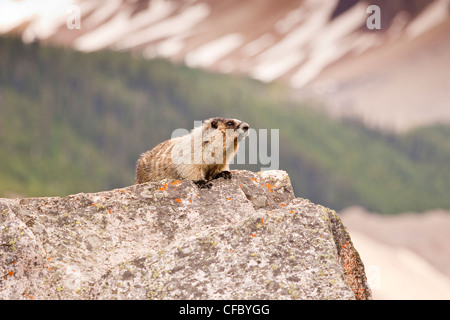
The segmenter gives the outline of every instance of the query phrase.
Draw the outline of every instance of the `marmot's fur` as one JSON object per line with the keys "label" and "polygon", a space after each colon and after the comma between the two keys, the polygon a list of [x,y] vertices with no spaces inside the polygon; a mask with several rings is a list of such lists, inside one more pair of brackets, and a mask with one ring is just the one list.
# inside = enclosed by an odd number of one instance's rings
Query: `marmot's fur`
{"label": "marmot's fur", "polygon": [[203,121],[202,125],[193,129],[190,134],[164,141],[149,151],[143,153],[137,162],[135,184],[151,181],[159,181],[163,179],[187,179],[192,180],[197,183],[200,187],[209,187],[208,181],[220,177],[230,179],[229,162],[236,155],[239,142],[247,136],[249,127],[247,123],[234,119],[221,118],[217,117]]}

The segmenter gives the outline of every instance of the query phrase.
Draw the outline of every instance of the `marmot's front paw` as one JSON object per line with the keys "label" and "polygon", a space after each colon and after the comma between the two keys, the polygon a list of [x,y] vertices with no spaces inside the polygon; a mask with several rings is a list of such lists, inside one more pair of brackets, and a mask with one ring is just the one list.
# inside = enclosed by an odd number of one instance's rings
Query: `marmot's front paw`
{"label": "marmot's front paw", "polygon": [[229,171],[223,171],[219,173],[215,178],[216,179],[222,177],[225,179],[231,179],[232,177],[232,173]]}
{"label": "marmot's front paw", "polygon": [[199,187],[197,188],[204,189],[210,189],[212,187],[212,183],[209,182],[205,180],[198,180],[193,182]]}

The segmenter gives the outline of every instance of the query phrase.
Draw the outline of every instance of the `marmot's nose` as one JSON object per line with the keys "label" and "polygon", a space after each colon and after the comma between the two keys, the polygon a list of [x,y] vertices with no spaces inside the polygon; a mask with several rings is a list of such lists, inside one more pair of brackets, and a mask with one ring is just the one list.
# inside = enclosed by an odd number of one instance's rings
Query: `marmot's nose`
{"label": "marmot's nose", "polygon": [[249,125],[247,123],[243,123],[242,122],[241,127],[244,131],[247,131],[249,129]]}

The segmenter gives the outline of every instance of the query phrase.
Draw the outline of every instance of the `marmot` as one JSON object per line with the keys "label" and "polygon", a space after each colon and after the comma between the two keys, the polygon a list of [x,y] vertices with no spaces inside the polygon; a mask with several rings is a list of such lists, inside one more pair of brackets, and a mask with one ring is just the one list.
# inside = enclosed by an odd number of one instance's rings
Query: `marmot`
{"label": "marmot", "polygon": [[159,181],[163,179],[186,179],[193,180],[200,188],[208,188],[212,185],[206,181],[222,177],[226,179],[231,179],[231,173],[229,170],[229,162],[236,155],[239,142],[245,138],[248,134],[249,125],[241,120],[217,117],[208,119],[203,121],[201,126],[194,128],[189,134],[162,142],[151,150],[142,154],[137,162],[136,171],[135,183],[138,184],[150,181]]}

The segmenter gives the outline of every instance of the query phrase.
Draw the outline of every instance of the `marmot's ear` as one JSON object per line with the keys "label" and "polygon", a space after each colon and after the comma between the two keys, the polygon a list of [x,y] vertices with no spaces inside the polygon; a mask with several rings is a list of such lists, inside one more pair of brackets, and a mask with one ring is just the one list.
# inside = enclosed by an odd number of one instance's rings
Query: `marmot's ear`
{"label": "marmot's ear", "polygon": [[216,120],[212,120],[214,121],[210,121],[212,122],[210,123],[212,128],[215,129],[217,129],[218,125],[218,122]]}

